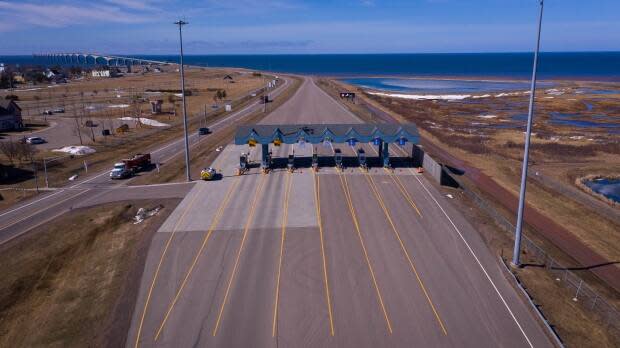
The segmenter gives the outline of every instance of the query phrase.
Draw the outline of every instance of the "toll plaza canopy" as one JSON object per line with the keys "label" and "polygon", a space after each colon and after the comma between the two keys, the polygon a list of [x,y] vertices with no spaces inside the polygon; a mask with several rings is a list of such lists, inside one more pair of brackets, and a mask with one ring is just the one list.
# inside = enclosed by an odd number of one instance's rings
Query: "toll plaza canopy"
{"label": "toll plaza canopy", "polygon": [[419,134],[415,124],[408,124],[318,124],[284,125],[244,125],[237,128],[235,136],[235,145],[243,145],[252,142],[259,144],[269,144],[278,141],[287,144],[302,142],[316,144],[325,142],[354,144],[358,142],[363,143],[379,142],[388,143],[393,143],[397,142],[401,144],[408,142],[419,144]]}

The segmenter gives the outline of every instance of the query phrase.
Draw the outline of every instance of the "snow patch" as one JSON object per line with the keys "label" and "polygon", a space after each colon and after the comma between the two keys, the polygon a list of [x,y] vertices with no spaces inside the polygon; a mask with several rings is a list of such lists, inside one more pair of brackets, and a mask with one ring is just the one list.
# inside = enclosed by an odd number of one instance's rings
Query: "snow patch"
{"label": "snow patch", "polygon": [[497,118],[497,115],[492,115],[488,114],[490,115],[479,115],[476,117],[480,118],[487,119],[492,119]]}
{"label": "snow patch", "polygon": [[152,119],[141,117],[142,118],[129,117],[121,117],[120,120],[131,121],[138,121],[143,124],[155,127],[167,127],[171,125],[164,123]]}
{"label": "snow patch", "polygon": [[426,95],[404,94],[384,93],[380,92],[369,92],[369,94],[390,97],[405,99],[416,100],[461,100],[466,99],[472,97],[471,95]]}
{"label": "snow patch", "polygon": [[96,150],[90,147],[86,146],[67,146],[62,148],[51,150],[54,152],[60,152],[67,153],[73,155],[84,155],[94,153],[96,152]]}

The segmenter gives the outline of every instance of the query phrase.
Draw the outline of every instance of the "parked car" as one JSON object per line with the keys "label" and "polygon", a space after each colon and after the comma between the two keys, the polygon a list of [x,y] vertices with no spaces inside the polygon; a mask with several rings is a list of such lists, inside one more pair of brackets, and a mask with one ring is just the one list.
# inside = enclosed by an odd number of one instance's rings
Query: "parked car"
{"label": "parked car", "polygon": [[200,129],[199,127],[198,134],[201,135],[206,135],[210,133],[210,132],[209,128],[205,127],[201,127]]}
{"label": "parked car", "polygon": [[39,137],[28,137],[25,142],[28,144],[41,144],[45,143],[45,140],[43,138]]}

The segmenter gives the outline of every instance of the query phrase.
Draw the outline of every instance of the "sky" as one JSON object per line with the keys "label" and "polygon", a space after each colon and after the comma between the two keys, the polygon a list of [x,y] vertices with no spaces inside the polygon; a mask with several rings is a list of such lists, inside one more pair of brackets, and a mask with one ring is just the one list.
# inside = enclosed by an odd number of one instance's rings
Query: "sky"
{"label": "sky", "polygon": [[[187,54],[408,53],[515,52],[530,51],[534,49],[539,0],[314,0],[10,0],[0,0],[0,55],[12,55],[57,52],[88,52],[108,54],[172,54],[178,52],[178,29],[173,23],[180,18],[190,23],[184,28],[184,47]],[[546,0],[541,45],[542,51],[620,51],[620,0]]]}

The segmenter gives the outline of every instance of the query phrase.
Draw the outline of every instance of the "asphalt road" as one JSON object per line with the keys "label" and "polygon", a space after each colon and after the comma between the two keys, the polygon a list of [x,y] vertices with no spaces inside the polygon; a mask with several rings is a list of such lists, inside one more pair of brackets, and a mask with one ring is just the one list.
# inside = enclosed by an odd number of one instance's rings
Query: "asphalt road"
{"label": "asphalt road", "polygon": [[[367,174],[351,166],[342,173],[326,167],[315,173],[307,168],[298,168],[291,174],[281,167],[263,176],[256,167],[244,176],[233,176],[240,152],[250,151],[252,160],[258,160],[259,152],[244,146],[229,145],[216,160],[215,167],[223,169],[224,178],[219,181],[197,183],[156,234],[151,244],[126,346],[190,347],[199,346],[236,347],[465,347],[547,347],[553,344],[529,307],[507,280],[497,258],[486,247],[477,232],[425,177],[407,168],[400,168],[393,173],[375,167]],[[316,87],[309,78],[298,93],[268,118],[264,123],[350,123],[359,121]],[[276,157],[284,157],[292,150],[289,145],[271,149]],[[311,153],[311,148],[294,145],[296,155]],[[333,154],[333,148],[318,147],[319,152],[327,157]],[[402,155],[411,151],[392,146],[391,153]],[[353,149],[341,145],[346,154],[353,156]],[[361,145],[372,155],[371,145]]]}
{"label": "asphalt road", "polygon": [[[113,181],[109,178],[109,171],[107,170],[81,178],[77,181],[47,193],[42,194],[33,199],[27,200],[15,206],[0,212],[0,244],[5,243],[53,219],[74,208],[107,202],[135,199],[137,194],[146,198],[155,197],[165,198],[176,197],[183,197],[183,191],[176,192],[177,188],[173,186],[163,185],[158,188],[147,186],[140,190],[124,189],[131,180]],[[153,163],[163,163],[173,158],[184,151],[183,139],[181,138],[166,144],[154,146],[150,151]],[[262,110],[262,105],[255,101],[241,109],[208,125],[212,132],[216,132],[222,128],[230,126],[240,119],[258,110]],[[283,83],[270,93],[273,98],[277,97],[291,83],[290,79],[285,78]],[[190,146],[198,143],[202,138],[194,133],[189,135]],[[152,191],[151,196],[143,191]],[[110,169],[112,166],[114,161],[110,161]],[[56,127],[62,127],[59,123]]]}

